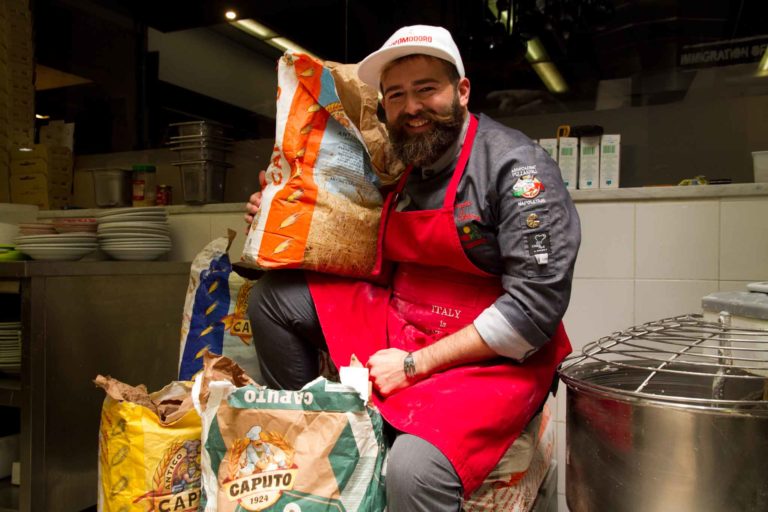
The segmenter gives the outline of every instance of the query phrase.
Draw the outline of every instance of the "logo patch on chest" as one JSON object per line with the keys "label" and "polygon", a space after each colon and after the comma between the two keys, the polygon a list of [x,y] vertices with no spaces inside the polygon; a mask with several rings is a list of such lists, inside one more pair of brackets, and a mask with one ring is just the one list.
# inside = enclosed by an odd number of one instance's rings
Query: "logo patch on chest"
{"label": "logo patch on chest", "polygon": [[483,235],[477,225],[470,223],[459,228],[459,237],[461,244],[464,249],[469,249],[487,243],[488,241]]}

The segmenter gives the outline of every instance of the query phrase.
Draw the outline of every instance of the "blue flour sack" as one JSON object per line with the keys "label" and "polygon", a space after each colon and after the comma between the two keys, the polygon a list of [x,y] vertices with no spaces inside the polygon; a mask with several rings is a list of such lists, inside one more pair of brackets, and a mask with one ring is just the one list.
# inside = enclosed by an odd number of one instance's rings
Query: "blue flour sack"
{"label": "blue flour sack", "polygon": [[230,237],[221,237],[209,243],[195,258],[192,264],[181,329],[179,380],[191,380],[203,367],[202,354],[206,349],[215,354],[224,355],[238,363],[255,382],[262,382],[256,352],[253,346],[253,336],[247,314],[248,297],[254,281],[246,280],[233,272],[228,250],[236,233],[230,231]]}

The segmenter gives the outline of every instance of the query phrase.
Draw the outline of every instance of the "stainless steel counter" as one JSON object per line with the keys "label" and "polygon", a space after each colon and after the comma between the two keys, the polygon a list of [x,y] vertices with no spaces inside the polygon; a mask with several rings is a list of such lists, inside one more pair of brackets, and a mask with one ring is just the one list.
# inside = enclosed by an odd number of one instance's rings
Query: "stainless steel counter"
{"label": "stainless steel counter", "polygon": [[134,385],[144,383],[151,390],[159,389],[177,376],[179,333],[190,264],[186,262],[62,262],[34,261],[0,263],[0,288],[7,299],[20,301],[22,328],[22,369],[18,379],[6,376],[0,377],[0,414],[12,414],[15,407],[21,418],[21,488],[14,488],[0,481],[0,511],[79,511],[96,503],[98,430],[103,391],[95,387],[91,380],[100,372]]}

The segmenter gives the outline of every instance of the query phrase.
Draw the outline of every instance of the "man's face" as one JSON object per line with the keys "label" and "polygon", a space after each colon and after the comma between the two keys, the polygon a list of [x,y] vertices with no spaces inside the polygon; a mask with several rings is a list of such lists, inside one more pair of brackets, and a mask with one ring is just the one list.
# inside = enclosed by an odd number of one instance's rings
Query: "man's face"
{"label": "man's face", "polygon": [[433,163],[453,144],[460,133],[465,116],[469,95],[469,81],[465,78],[461,79],[456,86],[451,83],[445,65],[437,59],[419,56],[394,63],[381,75],[381,83],[383,94],[382,104],[386,114],[386,122],[393,148],[397,156],[405,163],[417,166],[425,166]]}

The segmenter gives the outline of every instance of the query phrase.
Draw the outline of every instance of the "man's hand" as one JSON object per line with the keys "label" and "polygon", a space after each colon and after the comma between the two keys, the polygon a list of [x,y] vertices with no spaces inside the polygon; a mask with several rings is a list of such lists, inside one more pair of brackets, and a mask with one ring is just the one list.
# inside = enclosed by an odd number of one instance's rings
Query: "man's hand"
{"label": "man's hand", "polygon": [[370,357],[366,365],[369,369],[370,378],[374,388],[382,397],[386,397],[410,385],[412,381],[408,380],[404,371],[404,360],[408,353],[402,350],[394,348],[379,350]]}
{"label": "man's hand", "polygon": [[462,365],[483,361],[499,357],[483,340],[472,323],[456,332],[418,350],[413,352],[416,374],[414,378],[408,379],[405,374],[404,367],[404,360],[408,352],[394,348],[383,349],[373,354],[369,359],[367,365],[370,371],[370,378],[374,387],[382,397],[386,397],[398,391],[411,385],[416,381],[428,378],[436,372]]}
{"label": "man's hand", "polygon": [[[250,196],[249,201],[245,206],[246,213],[243,218],[249,227],[253,222],[254,216],[260,208],[262,196],[262,192],[259,191],[254,193]],[[259,174],[259,180],[262,191],[266,185],[266,173],[262,170]]]}

